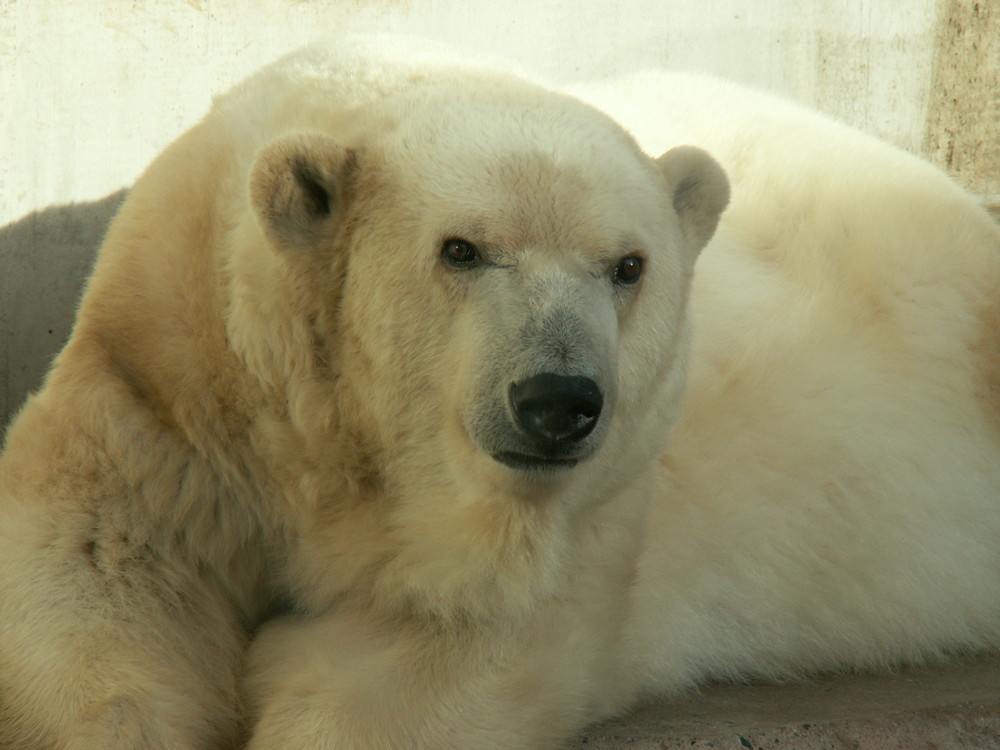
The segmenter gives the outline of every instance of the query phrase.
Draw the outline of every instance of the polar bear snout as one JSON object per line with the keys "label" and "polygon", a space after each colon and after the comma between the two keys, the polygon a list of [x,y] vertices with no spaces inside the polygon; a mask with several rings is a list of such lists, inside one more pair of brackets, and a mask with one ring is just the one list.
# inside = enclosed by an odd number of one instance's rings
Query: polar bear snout
{"label": "polar bear snout", "polygon": [[509,467],[522,470],[547,470],[573,467],[593,453],[600,439],[593,439],[605,406],[605,396],[597,382],[590,377],[544,372],[511,383],[507,389],[507,413],[512,431],[503,449],[491,452],[493,458]]}
{"label": "polar bear snout", "polygon": [[598,422],[603,404],[603,396],[596,382],[589,378],[548,373],[542,373],[510,386],[508,394],[511,410],[519,427],[547,453],[554,454],[581,441],[591,433]]}
{"label": "polar bear snout", "polygon": [[465,421],[469,435],[480,450],[511,469],[535,471],[572,468],[595,454],[602,446],[614,414],[617,397],[617,315],[603,282],[590,275],[582,278],[551,270],[545,277],[525,280],[511,276],[499,278],[497,289],[482,295],[481,317],[474,329],[483,348],[477,350],[475,376],[468,380]]}

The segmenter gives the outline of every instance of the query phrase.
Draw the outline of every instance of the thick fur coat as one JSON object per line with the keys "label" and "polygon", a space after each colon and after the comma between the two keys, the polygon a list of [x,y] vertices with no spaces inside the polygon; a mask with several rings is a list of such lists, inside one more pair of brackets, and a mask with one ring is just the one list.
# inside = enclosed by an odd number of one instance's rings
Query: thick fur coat
{"label": "thick fur coat", "polygon": [[826,670],[915,662],[1000,644],[1000,231],[982,209],[930,165],[793,106],[705,79],[653,73],[558,94],[487,64],[443,60],[429,44],[362,37],[311,48],[278,62],[219,99],[205,120],[180,138],[142,176],[110,229],[68,345],[9,431],[0,465],[0,745],[20,750],[399,749],[553,749],[587,723],[709,678],[786,678]]}

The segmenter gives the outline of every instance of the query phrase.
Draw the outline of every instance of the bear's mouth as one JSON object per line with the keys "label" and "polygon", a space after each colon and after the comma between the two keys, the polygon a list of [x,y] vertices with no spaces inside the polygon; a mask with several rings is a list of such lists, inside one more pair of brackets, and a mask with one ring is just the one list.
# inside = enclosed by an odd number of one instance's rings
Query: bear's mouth
{"label": "bear's mouth", "polygon": [[508,451],[502,451],[491,455],[493,459],[513,469],[524,471],[551,471],[571,469],[579,462],[579,458],[556,458],[525,454]]}

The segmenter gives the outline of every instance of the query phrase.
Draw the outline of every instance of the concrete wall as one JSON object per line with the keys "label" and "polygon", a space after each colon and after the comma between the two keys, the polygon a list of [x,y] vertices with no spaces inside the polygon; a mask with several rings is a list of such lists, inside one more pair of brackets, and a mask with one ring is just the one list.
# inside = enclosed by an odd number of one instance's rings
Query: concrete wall
{"label": "concrete wall", "polygon": [[207,109],[211,96],[288,49],[342,29],[405,31],[481,48],[512,58],[554,80],[602,76],[644,67],[668,67],[706,71],[785,94],[938,162],[969,188],[994,200],[1000,193],[1000,0],[714,0],[708,3],[691,0],[260,0],[0,0],[0,270],[0,421],[38,384],[41,372],[68,330],[72,307],[103,226],[121,194],[152,158]]}

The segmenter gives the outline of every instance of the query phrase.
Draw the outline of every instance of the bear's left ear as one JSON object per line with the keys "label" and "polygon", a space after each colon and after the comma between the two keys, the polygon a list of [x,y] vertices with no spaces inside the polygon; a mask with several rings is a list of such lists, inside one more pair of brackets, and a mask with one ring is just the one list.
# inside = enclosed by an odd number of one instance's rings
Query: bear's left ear
{"label": "bear's left ear", "polygon": [[728,204],[730,194],[728,178],[719,164],[704,150],[691,146],[680,146],[670,150],[656,160],[667,179],[672,193],[672,204],[679,218],[681,229],[690,244],[692,251],[696,253],[706,245],[714,233],[721,214]]}
{"label": "bear's left ear", "polygon": [[249,183],[250,202],[265,236],[277,247],[306,251],[313,250],[325,240],[332,238],[341,216],[346,188],[355,166],[355,154],[327,136],[315,134],[295,134],[280,138],[266,146],[258,153],[252,166]]}

